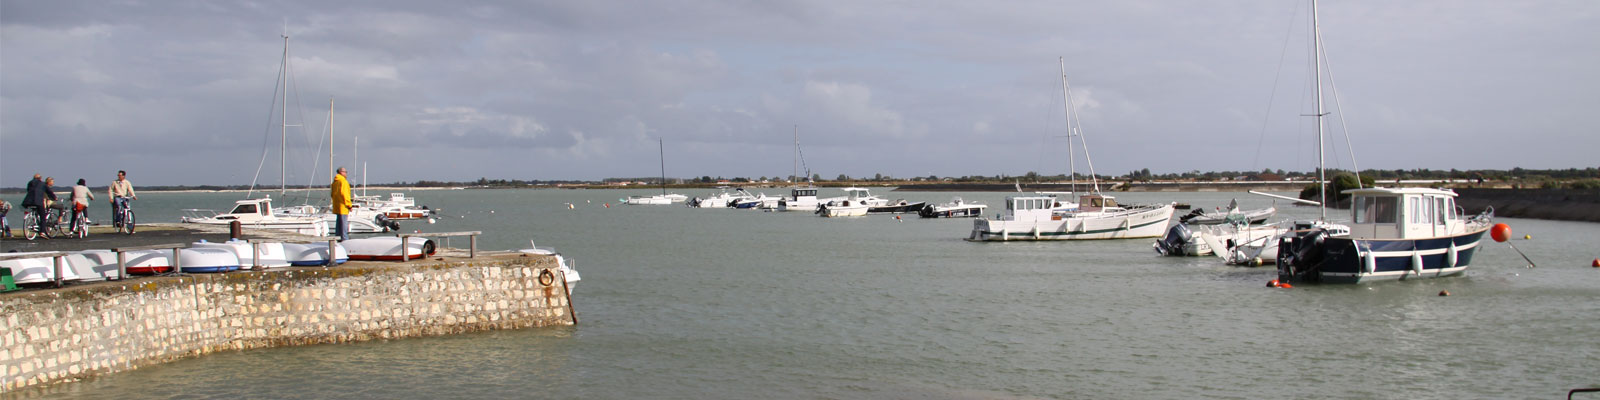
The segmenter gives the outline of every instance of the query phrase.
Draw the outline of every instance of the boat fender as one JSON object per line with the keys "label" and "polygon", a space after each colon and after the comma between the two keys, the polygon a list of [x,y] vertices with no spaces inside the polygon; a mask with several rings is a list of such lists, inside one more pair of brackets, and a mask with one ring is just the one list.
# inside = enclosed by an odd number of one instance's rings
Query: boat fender
{"label": "boat fender", "polygon": [[540,273],[538,277],[540,284],[547,287],[552,285],[554,281],[554,276],[552,272],[548,269],[543,269]]}
{"label": "boat fender", "polygon": [[1420,276],[1423,269],[1423,265],[1421,256],[1420,252],[1414,250],[1411,258],[1412,264],[1412,269],[1414,273]]}
{"label": "boat fender", "polygon": [[1447,263],[1448,267],[1452,268],[1456,267],[1458,263],[1457,247],[1452,239],[1448,249],[1447,258]]}
{"label": "boat fender", "polygon": [[1375,272],[1375,254],[1370,249],[1363,253],[1361,257],[1362,257],[1363,267],[1366,273],[1370,274]]}

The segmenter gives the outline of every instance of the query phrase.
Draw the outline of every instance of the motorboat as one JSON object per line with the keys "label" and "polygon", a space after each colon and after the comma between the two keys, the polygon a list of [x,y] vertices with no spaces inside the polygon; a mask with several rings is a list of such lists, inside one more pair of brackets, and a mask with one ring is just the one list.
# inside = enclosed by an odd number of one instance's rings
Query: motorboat
{"label": "motorboat", "polygon": [[287,267],[291,265],[287,259],[283,243],[277,242],[264,242],[253,244],[247,241],[234,239],[223,242],[208,242],[204,240],[190,244],[190,248],[208,248],[225,249],[234,253],[239,260],[241,266],[259,266],[265,268],[274,268]]}
{"label": "motorboat", "polygon": [[403,259],[412,260],[434,255],[437,250],[435,242],[429,239],[420,237],[409,237],[405,242],[405,252],[401,253],[402,243],[400,237],[389,237],[372,237],[346,240],[341,243],[348,253],[351,260],[398,261]]}
{"label": "motorboat", "polygon": [[654,195],[652,196],[631,196],[622,200],[623,204],[634,205],[668,205],[672,204],[672,200],[664,195]]}
{"label": "motorboat", "polygon": [[926,202],[911,202],[901,199],[900,200],[890,201],[883,205],[873,206],[868,206],[867,214],[890,214],[913,213],[920,213],[926,206]]}
{"label": "motorboat", "polygon": [[1279,281],[1346,283],[1439,277],[1463,274],[1469,266],[1483,236],[1492,226],[1493,208],[1469,218],[1456,206],[1454,191],[1426,188],[1355,188],[1340,192],[1351,196],[1351,218],[1348,226],[1327,223],[1327,192],[1324,159],[1321,154],[1324,140],[1324,110],[1320,69],[1322,59],[1320,29],[1317,25],[1315,0],[1311,6],[1313,41],[1312,63],[1315,82],[1316,112],[1310,115],[1317,117],[1319,202],[1322,218],[1315,221],[1297,221],[1291,228],[1292,234],[1279,241],[1277,256]]}
{"label": "motorboat", "polygon": [[726,187],[721,187],[722,192],[703,198],[697,197],[687,202],[688,206],[699,208],[725,208],[730,206],[736,197],[734,194],[727,192]]}
{"label": "motorboat", "polygon": [[858,200],[841,200],[820,205],[816,213],[824,217],[845,217],[866,216],[871,206]]}
{"label": "motorboat", "polygon": [[1455,205],[1454,191],[1426,188],[1363,188],[1343,191],[1352,195],[1352,222],[1340,229],[1332,229],[1315,221],[1297,221],[1286,238],[1278,246],[1277,259],[1280,281],[1307,281],[1331,283],[1358,283],[1374,281],[1441,277],[1461,274],[1468,268],[1484,234],[1492,225],[1492,209],[1471,217],[1463,215]]}
{"label": "motorboat", "polygon": [[776,197],[769,197],[764,193],[750,194],[741,188],[738,191],[745,194],[733,200],[732,207],[742,209],[773,209],[777,208],[780,198]]}
{"label": "motorboat", "polygon": [[1112,197],[1099,194],[1080,195],[1077,211],[1059,212],[1053,210],[1058,200],[1052,196],[1015,196],[1006,198],[1006,212],[996,218],[981,218],[974,221],[974,226],[967,240],[974,241],[1121,239],[1155,237],[1161,236],[1174,212],[1173,204],[1146,205],[1126,207],[1118,205]]}
{"label": "motorboat", "polygon": [[1278,240],[1289,231],[1280,225],[1246,225],[1242,222],[1233,224],[1201,226],[1197,231],[1191,231],[1188,225],[1181,222],[1172,226],[1164,237],[1156,241],[1153,246],[1158,253],[1170,256],[1199,256],[1214,255],[1222,259],[1225,264],[1257,266],[1274,263]]}
{"label": "motorboat", "polygon": [[531,248],[519,250],[519,252],[527,254],[554,256],[559,269],[564,273],[568,294],[572,291],[577,282],[581,281],[581,277],[575,266],[576,261],[557,252],[554,249],[537,247],[530,241]]}
{"label": "motorboat", "polygon": [[183,210],[189,215],[180,218],[183,223],[214,225],[228,225],[233,222],[237,221],[247,228],[285,230],[301,234],[315,236],[326,236],[329,231],[327,222],[323,218],[311,217],[278,216],[271,213],[271,198],[237,200],[234,208],[227,213],[219,214],[210,210],[192,209]]}
{"label": "motorboat", "polygon": [[1276,215],[1276,207],[1248,210],[1239,210],[1236,198],[1231,202],[1226,210],[1220,210],[1216,213],[1206,213],[1203,208],[1195,208],[1188,214],[1179,217],[1179,222],[1190,225],[1208,225],[1237,224],[1254,225],[1261,224]]}
{"label": "motorboat", "polygon": [[951,202],[935,205],[927,206],[923,208],[918,212],[919,216],[926,218],[950,218],[973,217],[980,217],[986,211],[987,205],[980,203],[971,203],[965,202],[961,197],[954,197]]}
{"label": "motorboat", "polygon": [[[381,233],[399,230],[398,222],[388,218],[388,213],[379,211],[375,208],[368,207],[354,206],[347,215],[350,233]],[[320,207],[309,205],[300,205],[298,206],[281,207],[273,209],[273,214],[282,217],[312,217],[321,218],[331,227],[337,220],[337,215],[326,207]]]}
{"label": "motorboat", "polygon": [[843,197],[821,199],[817,197],[818,189],[814,187],[792,188],[790,196],[779,199],[777,206],[777,210],[782,211],[816,211],[819,205],[833,201],[845,200]]}
{"label": "motorboat", "polygon": [[[328,255],[328,243],[322,242],[315,243],[282,243],[287,260],[292,266],[322,266],[327,265]],[[349,254],[345,247],[336,243],[334,254],[334,265],[341,264],[349,260]]]}

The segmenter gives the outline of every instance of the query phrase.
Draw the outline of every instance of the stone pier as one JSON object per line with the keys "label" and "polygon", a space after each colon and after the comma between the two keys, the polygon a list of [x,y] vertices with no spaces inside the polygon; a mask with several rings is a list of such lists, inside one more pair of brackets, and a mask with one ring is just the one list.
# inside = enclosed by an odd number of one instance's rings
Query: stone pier
{"label": "stone pier", "polygon": [[0,294],[0,393],[110,373],[221,351],[440,335],[477,331],[575,324],[577,320],[570,302],[570,288],[552,256],[498,254],[471,258],[438,258],[409,262],[352,262],[331,268],[302,267],[217,274],[198,274],[154,277]]}

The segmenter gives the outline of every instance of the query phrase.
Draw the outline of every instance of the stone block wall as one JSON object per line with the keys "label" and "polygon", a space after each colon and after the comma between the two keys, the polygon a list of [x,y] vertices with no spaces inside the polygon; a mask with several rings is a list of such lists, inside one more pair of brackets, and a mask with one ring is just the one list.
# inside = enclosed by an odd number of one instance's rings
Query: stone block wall
{"label": "stone block wall", "polygon": [[157,277],[5,294],[0,294],[0,393],[124,370],[217,351],[451,334],[476,331],[576,324],[564,275],[549,256],[496,256],[465,260],[394,263],[354,262],[331,268],[312,267],[248,272]]}

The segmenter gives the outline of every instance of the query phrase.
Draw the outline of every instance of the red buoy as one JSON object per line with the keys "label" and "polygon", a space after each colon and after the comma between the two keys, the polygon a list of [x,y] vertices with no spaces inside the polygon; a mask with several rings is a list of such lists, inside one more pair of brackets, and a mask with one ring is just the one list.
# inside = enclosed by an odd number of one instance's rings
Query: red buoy
{"label": "red buoy", "polygon": [[1506,242],[1509,238],[1511,234],[1511,229],[1508,224],[1498,223],[1491,228],[1490,232],[1493,239],[1498,242]]}
{"label": "red buoy", "polygon": [[1291,287],[1293,286],[1286,282],[1283,282],[1278,285],[1279,288],[1283,288],[1287,289],[1288,288],[1293,288]]}
{"label": "red buoy", "polygon": [[1591,267],[1600,268],[1600,258],[1598,258],[1594,260]]}

